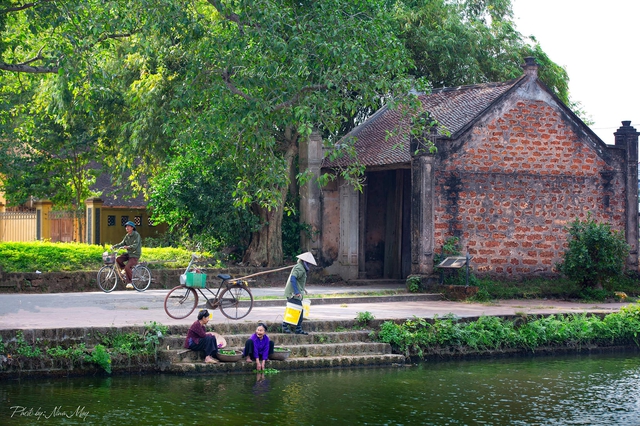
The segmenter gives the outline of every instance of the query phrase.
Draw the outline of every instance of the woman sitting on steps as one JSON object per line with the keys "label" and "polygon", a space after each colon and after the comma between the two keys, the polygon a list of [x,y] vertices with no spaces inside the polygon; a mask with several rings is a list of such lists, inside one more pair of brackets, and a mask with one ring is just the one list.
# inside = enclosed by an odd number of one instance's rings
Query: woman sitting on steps
{"label": "woman sitting on steps", "polygon": [[207,333],[205,327],[211,318],[208,310],[201,310],[198,314],[198,320],[193,323],[190,327],[187,334],[184,345],[185,348],[195,351],[205,351],[205,363],[218,363],[217,356],[217,352],[219,348],[222,348],[227,345],[225,339],[216,333]]}
{"label": "woman sitting on steps", "polygon": [[242,357],[246,357],[246,362],[252,362],[254,359],[256,363],[256,370],[260,371],[265,369],[265,363],[271,353],[273,353],[274,347],[274,342],[270,340],[268,336],[266,335],[267,327],[263,322],[259,322],[255,332],[246,342]]}

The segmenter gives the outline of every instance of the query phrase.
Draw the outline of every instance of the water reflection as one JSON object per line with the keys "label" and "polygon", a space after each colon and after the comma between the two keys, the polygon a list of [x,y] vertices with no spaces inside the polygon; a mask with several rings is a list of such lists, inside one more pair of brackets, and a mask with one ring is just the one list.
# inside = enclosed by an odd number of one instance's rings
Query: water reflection
{"label": "water reflection", "polygon": [[322,371],[283,371],[277,374],[220,375],[191,377],[163,376],[119,376],[108,378],[88,378],[4,381],[0,385],[0,424],[116,424],[134,421],[139,424],[171,424],[282,425],[286,424],[325,425],[329,424],[412,425],[640,425],[640,357],[634,354],[613,355],[582,356],[425,363],[418,366],[392,369],[365,369]]}

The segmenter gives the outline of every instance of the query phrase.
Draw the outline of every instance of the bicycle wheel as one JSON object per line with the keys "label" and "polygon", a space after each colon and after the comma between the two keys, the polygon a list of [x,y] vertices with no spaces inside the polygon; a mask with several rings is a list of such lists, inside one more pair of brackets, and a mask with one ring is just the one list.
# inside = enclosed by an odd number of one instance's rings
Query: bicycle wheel
{"label": "bicycle wheel", "polygon": [[181,284],[180,286],[174,287],[167,295],[164,302],[164,309],[168,316],[175,319],[183,319],[190,315],[196,308],[198,300],[198,296],[195,290]]}
{"label": "bicycle wheel", "polygon": [[140,292],[145,290],[149,287],[151,280],[151,275],[150,271],[146,266],[140,265],[136,265],[132,271],[132,283],[136,290]]}
{"label": "bicycle wheel", "polygon": [[114,290],[116,286],[118,280],[114,265],[104,265],[98,272],[97,277],[97,281],[100,289],[107,293],[108,293]]}
{"label": "bicycle wheel", "polygon": [[243,318],[249,314],[253,306],[253,296],[249,289],[245,285],[237,284],[239,285],[234,285],[222,291],[219,298],[219,306],[223,315],[230,319],[239,319]]}

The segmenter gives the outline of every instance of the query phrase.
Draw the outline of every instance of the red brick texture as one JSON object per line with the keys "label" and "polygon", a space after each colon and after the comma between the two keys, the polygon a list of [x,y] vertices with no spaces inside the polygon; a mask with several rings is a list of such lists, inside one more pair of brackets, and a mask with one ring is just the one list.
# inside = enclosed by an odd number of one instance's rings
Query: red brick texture
{"label": "red brick texture", "polygon": [[488,118],[483,125],[475,125],[461,149],[441,159],[435,175],[434,223],[435,247],[440,248],[448,237],[457,236],[463,249],[473,256],[472,267],[478,274],[512,277],[553,274],[555,263],[560,262],[567,244],[566,226],[577,217],[583,220],[590,211],[596,220],[610,222],[614,229],[625,231],[625,180],[620,167],[604,160],[595,148],[581,141],[573,129],[552,106],[543,101],[517,101]]}

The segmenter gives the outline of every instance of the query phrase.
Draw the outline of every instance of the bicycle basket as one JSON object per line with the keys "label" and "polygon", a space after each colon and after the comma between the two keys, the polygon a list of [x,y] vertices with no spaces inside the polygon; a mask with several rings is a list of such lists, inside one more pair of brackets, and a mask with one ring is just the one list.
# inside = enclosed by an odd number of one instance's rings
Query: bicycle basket
{"label": "bicycle basket", "polygon": [[206,286],[206,274],[194,273],[187,273],[186,276],[186,287],[205,288]]}
{"label": "bicycle basket", "polygon": [[104,252],[102,256],[104,265],[105,264],[111,264],[115,263],[116,254],[114,253]]}

